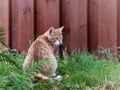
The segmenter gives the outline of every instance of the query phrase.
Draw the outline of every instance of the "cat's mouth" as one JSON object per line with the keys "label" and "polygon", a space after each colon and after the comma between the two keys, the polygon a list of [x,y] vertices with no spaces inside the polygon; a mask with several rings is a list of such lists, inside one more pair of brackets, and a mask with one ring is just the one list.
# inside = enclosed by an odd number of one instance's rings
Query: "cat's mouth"
{"label": "cat's mouth", "polygon": [[58,46],[62,44],[63,43],[58,40],[57,39],[54,43],[55,46]]}

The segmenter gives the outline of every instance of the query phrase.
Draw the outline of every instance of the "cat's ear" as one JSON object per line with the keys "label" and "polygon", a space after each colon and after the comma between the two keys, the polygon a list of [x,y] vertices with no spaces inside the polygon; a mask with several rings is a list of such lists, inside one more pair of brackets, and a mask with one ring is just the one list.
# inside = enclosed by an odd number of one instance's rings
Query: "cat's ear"
{"label": "cat's ear", "polygon": [[50,27],[49,30],[49,35],[53,35],[54,33],[54,27]]}
{"label": "cat's ear", "polygon": [[61,27],[60,28],[60,32],[63,32],[64,26],[63,26]]}

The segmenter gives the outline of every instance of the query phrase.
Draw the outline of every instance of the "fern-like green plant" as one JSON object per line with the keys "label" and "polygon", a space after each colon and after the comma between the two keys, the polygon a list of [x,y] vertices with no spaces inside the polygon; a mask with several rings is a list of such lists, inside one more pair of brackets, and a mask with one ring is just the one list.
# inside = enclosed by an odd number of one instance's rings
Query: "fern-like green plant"
{"label": "fern-like green plant", "polygon": [[[26,72],[22,67],[23,61],[25,59],[25,55],[23,54],[17,54],[7,51],[0,51],[0,90],[88,90],[89,88],[92,90],[101,90],[101,88],[108,88],[109,82],[109,81],[114,83],[109,85],[111,86],[115,85],[114,88],[117,87],[119,88],[120,82],[120,76],[119,78],[120,72],[120,64],[115,62],[111,58],[107,59],[102,57],[100,58],[94,55],[87,52],[81,52],[83,53],[77,52],[75,54],[74,52],[72,56],[66,55],[64,59],[62,61],[60,57],[56,55],[56,56],[58,63],[57,75],[61,75],[63,79],[61,82],[56,81],[55,83],[48,82],[37,79],[33,77],[36,73],[39,73],[39,69],[46,63],[49,63],[49,58],[46,58],[45,61],[40,60],[39,62],[32,62],[29,66],[28,70]],[[18,69],[18,66],[22,68],[20,69]]]}
{"label": "fern-like green plant", "polygon": [[5,31],[3,28],[0,28],[0,44],[1,44],[6,47],[8,47],[8,45],[7,45],[4,37]]}
{"label": "fern-like green plant", "polygon": [[7,62],[11,64],[16,66],[17,68],[22,69],[18,64],[16,60],[14,60],[14,58],[13,53],[11,53],[8,51],[0,51],[0,62]]}

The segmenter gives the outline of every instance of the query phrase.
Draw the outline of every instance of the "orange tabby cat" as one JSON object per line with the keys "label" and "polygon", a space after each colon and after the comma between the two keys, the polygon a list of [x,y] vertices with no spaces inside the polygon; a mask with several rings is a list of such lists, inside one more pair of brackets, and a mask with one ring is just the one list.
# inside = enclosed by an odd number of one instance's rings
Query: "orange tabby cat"
{"label": "orange tabby cat", "polygon": [[50,63],[48,64],[44,64],[41,69],[40,71],[42,71],[34,76],[40,78],[42,79],[47,80],[51,79],[47,76],[48,72],[51,76],[56,76],[56,72],[55,74],[57,67],[57,62],[55,57],[53,53],[54,51],[54,46],[58,46],[58,45],[62,44],[63,37],[62,35],[62,31],[64,27],[59,28],[55,29],[53,28],[55,27],[50,27],[49,30],[42,35],[39,36],[32,44],[28,50],[28,52],[23,64],[23,68],[26,70],[27,70],[29,65],[32,61],[45,60],[43,59],[48,58],[50,59]]}

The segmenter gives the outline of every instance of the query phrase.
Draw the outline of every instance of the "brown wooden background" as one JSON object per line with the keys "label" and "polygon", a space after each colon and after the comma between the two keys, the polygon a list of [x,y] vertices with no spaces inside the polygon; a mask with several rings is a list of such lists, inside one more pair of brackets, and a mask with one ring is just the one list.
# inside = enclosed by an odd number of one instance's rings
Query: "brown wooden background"
{"label": "brown wooden background", "polygon": [[0,26],[4,28],[6,31],[6,35],[5,35],[7,43],[8,43],[11,48],[15,48],[22,52],[22,51],[26,51],[31,43],[34,36],[37,36],[45,32],[50,26],[54,26],[56,28],[64,25],[65,26],[64,33],[64,46],[66,46],[69,52],[75,49],[75,48],[86,49],[92,51],[92,50],[96,50],[98,46],[102,46],[106,48],[113,48],[115,52],[118,49],[114,49],[120,45],[120,0],[0,0]]}

